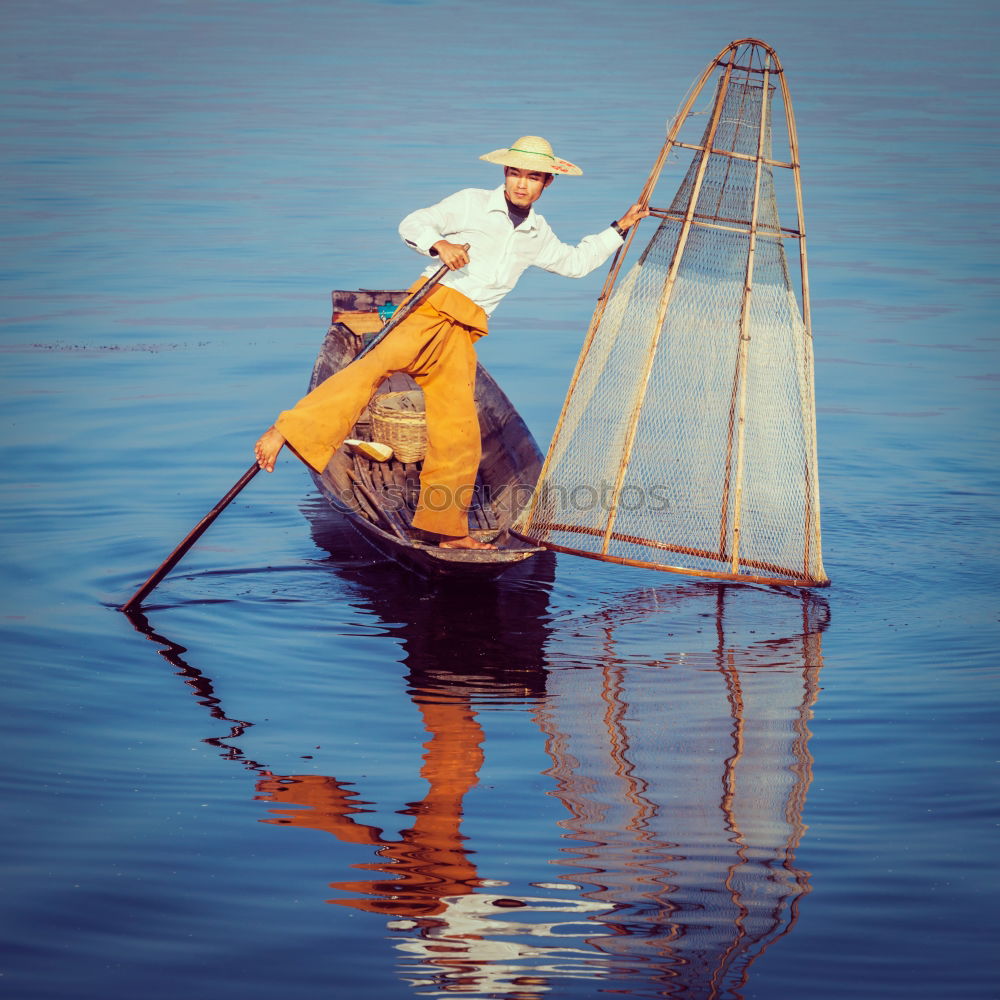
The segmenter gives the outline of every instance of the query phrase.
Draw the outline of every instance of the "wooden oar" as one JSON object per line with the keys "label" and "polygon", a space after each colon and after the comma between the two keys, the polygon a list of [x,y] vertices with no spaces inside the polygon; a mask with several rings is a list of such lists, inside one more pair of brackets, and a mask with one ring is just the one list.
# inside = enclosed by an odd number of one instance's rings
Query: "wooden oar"
{"label": "wooden oar", "polygon": [[137,608],[148,595],[175,566],[213,522],[260,470],[260,465],[256,461],[205,516],[130,599],[119,608],[124,612],[130,612]]}
{"label": "wooden oar", "polygon": [[[355,356],[354,361],[368,353],[379,343],[430,294],[434,287],[449,270],[448,265],[442,264],[412,296],[404,301],[386,324],[359,353]],[[470,248],[470,243],[462,246],[467,253]]]}
{"label": "wooden oar", "polygon": [[[260,470],[260,466],[255,462],[202,519],[140,588],[119,609],[124,612],[133,612],[183,557],[213,522]],[[357,358],[367,353],[389,333],[425,299],[449,269],[444,263],[412,296],[403,303],[383,329],[358,353]],[[468,243],[464,249],[470,249]]]}

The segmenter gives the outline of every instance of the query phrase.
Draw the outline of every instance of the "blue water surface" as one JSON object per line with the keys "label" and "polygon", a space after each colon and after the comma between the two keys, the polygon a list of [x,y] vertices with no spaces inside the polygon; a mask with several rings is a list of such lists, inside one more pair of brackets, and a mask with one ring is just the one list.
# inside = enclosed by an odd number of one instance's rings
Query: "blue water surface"
{"label": "blue water surface", "polygon": [[[2,633],[4,674],[3,993],[18,1000],[124,997],[465,997],[986,998],[1000,996],[997,958],[997,387],[997,10],[986,2],[692,3],[361,2],[9,0],[0,37],[2,216]],[[499,183],[478,155],[530,132],[545,135],[585,176],[559,179],[538,207],[567,241],[600,229],[636,198],[684,92],[720,48],[749,35],[774,45],[788,73],[801,146],[814,323],[825,563],[833,587],[806,594],[711,583],[549,554],[483,587],[427,584],[381,558],[329,513],[294,458],[253,482],[131,621],[115,610],[249,464],[253,438],[304,389],[329,316],[330,289],[406,287],[423,265],[396,237],[400,217],[461,187]],[[604,273],[575,282],[530,272],[496,314],[479,353],[545,448]]]}

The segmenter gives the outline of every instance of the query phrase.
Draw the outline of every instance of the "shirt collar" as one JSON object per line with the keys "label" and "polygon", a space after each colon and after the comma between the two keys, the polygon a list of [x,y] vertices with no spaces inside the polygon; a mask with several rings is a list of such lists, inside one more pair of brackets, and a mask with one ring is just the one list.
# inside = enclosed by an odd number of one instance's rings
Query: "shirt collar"
{"label": "shirt collar", "polygon": [[[501,212],[506,216],[508,212],[508,208],[505,193],[505,186],[502,185],[491,192],[487,205],[487,210]],[[524,222],[519,228],[532,229],[536,227],[536,214],[532,205]]]}

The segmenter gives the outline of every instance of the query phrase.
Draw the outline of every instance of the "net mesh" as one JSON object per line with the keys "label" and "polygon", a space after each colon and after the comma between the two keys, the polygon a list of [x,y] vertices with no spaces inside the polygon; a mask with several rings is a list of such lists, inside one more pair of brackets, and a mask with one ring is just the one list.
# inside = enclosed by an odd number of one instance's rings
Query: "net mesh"
{"label": "net mesh", "polygon": [[[767,73],[720,73],[709,122],[697,151],[668,210],[652,210],[662,220],[636,264],[621,273],[595,314],[594,332],[583,351],[536,493],[518,529],[531,540],[584,555],[698,574],[814,585],[827,582],[821,562],[811,340],[784,245],[801,246],[799,230],[781,230],[772,156],[771,110],[774,88]],[[804,271],[796,260],[796,282]]]}

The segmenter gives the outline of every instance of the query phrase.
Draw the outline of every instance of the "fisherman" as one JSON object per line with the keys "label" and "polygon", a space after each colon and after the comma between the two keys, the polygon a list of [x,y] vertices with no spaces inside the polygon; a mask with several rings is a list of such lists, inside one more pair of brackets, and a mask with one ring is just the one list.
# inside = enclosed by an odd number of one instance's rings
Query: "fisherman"
{"label": "fisherman", "polygon": [[[270,473],[281,448],[287,443],[300,458],[320,473],[346,438],[383,379],[393,372],[407,372],[424,392],[428,445],[421,474],[421,492],[412,526],[438,536],[441,547],[478,549],[494,547],[469,536],[467,515],[481,455],[480,430],[474,396],[476,364],[475,341],[486,334],[488,317],[527,267],[534,266],[569,277],[584,277],[621,246],[628,228],[650,213],[637,204],[602,231],[586,237],[575,247],[559,241],[543,217],[532,207],[557,174],[582,175],[582,169],[554,155],[551,145],[542,137],[524,136],[510,146],[483,155],[479,159],[504,166],[504,185],[492,190],[466,189],[405,217],[398,228],[405,243],[419,254],[437,257],[450,270],[423,303],[371,351],[323,381],[291,409],[282,412],[254,446],[259,466]],[[439,268],[432,264],[424,273],[428,277]]]}

